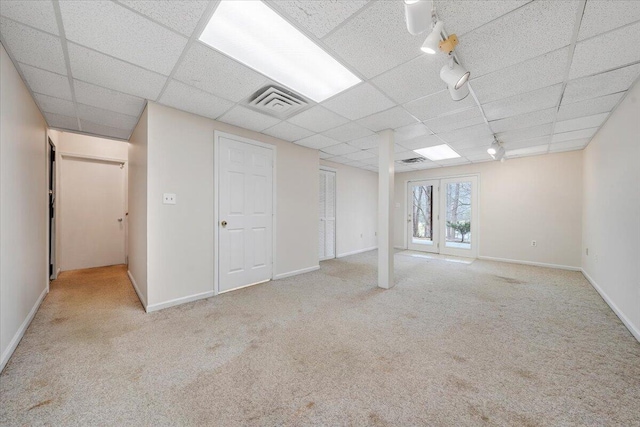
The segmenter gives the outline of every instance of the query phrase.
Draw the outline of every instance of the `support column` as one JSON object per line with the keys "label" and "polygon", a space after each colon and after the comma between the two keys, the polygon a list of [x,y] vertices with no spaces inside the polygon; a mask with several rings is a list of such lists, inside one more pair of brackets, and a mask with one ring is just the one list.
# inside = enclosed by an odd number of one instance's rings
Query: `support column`
{"label": "support column", "polygon": [[378,132],[379,138],[379,172],[378,195],[378,285],[380,288],[389,289],[394,286],[394,263],[393,240],[394,186],[394,131],[390,129]]}

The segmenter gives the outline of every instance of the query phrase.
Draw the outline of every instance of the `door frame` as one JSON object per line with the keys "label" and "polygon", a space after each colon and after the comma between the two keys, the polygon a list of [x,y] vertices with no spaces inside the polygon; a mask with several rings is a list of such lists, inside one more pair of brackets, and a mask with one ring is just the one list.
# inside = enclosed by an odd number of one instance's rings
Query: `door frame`
{"label": "door frame", "polygon": [[[64,206],[62,202],[62,196],[64,189],[62,185],[63,161],[65,158],[91,160],[101,162],[117,164],[121,164],[124,172],[123,189],[123,202],[124,242],[124,247],[125,265],[128,265],[128,159],[107,157],[56,151],[56,159],[57,163],[56,168],[58,174],[56,178],[56,200],[60,202],[55,205],[57,217],[60,222],[56,222],[56,249],[61,248],[62,224],[61,218],[64,214]],[[57,269],[61,270],[62,250],[56,250],[56,259]]]}
{"label": "door frame", "polygon": [[[219,285],[220,284],[219,275],[220,270],[219,265],[220,260],[218,255],[219,251],[219,190],[220,179],[219,178],[219,140],[223,137],[259,147],[271,150],[273,155],[272,180],[272,269],[271,280],[275,280],[277,260],[276,255],[276,242],[277,196],[276,191],[277,187],[277,183],[276,179],[277,175],[276,169],[277,165],[277,146],[265,143],[226,132],[214,130],[214,157],[213,161],[214,177],[213,195],[214,205],[213,237],[214,241],[213,280],[213,289],[214,295],[220,294]],[[250,285],[232,289],[237,290]]]}
{"label": "door frame", "polygon": [[470,173],[468,174],[458,174],[434,176],[417,177],[413,179],[408,179],[404,180],[404,187],[403,191],[404,195],[404,203],[403,230],[403,249],[408,250],[408,230],[409,224],[406,220],[408,217],[408,186],[409,182],[435,180],[443,181],[442,180],[474,177],[476,178],[477,190],[476,192],[477,198],[475,205],[476,207],[474,215],[478,224],[476,228],[477,241],[476,252],[476,258],[480,257],[481,241],[479,220],[481,212],[480,204],[481,192],[481,173]]}
{"label": "door frame", "polygon": [[334,256],[332,257],[319,258],[319,261],[323,261],[331,259],[337,259],[337,226],[338,222],[337,217],[337,198],[338,176],[338,170],[334,168],[328,166],[320,165],[318,170],[321,170],[334,173],[335,177],[334,194],[334,208],[335,212],[334,227]]}

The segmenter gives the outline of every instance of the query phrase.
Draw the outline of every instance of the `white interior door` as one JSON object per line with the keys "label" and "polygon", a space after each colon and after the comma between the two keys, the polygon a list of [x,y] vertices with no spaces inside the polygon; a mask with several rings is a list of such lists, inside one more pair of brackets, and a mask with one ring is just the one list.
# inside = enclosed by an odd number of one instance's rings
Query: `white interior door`
{"label": "white interior door", "polygon": [[319,185],[319,260],[325,260],[335,258],[336,254],[335,248],[336,244],[335,234],[336,230],[336,172],[327,170],[320,170]]}
{"label": "white interior door", "polygon": [[440,253],[450,255],[473,258],[477,258],[478,248],[478,189],[476,176],[441,179],[440,183],[441,223]]}
{"label": "white interior door", "polygon": [[60,259],[62,271],[121,264],[125,264],[125,171],[122,163],[117,163],[90,159],[69,157],[62,155],[59,203],[61,251]]}
{"label": "white interior door", "polygon": [[273,202],[273,150],[226,137],[222,135],[219,139],[218,164],[219,176],[218,199],[219,218],[218,231],[218,291],[223,292],[270,280],[272,276]]}
{"label": "white interior door", "polygon": [[417,181],[409,182],[407,191],[408,199],[408,216],[407,220],[408,244],[408,249],[435,253],[439,253],[439,237],[440,233],[439,220],[439,201],[438,192],[439,180],[431,180],[429,181]]}

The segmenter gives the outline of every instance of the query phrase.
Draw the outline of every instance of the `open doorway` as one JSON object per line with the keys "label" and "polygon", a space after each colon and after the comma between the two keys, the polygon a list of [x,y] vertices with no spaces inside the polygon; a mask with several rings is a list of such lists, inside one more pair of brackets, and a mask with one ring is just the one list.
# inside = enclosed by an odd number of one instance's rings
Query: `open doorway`
{"label": "open doorway", "polygon": [[407,248],[412,250],[473,258],[477,257],[478,249],[478,188],[476,175],[450,178],[416,181],[408,181],[407,186]]}
{"label": "open doorway", "polygon": [[55,249],[56,245],[56,215],[55,211],[56,195],[56,151],[55,146],[51,138],[48,138],[48,147],[49,151],[48,158],[48,169],[49,173],[48,182],[49,223],[49,234],[48,239],[49,253],[48,259],[49,265],[49,276],[50,280],[55,280],[57,276],[57,271],[55,267],[56,263],[56,253]]}
{"label": "open doorway", "polygon": [[327,167],[321,166],[319,180],[319,260],[321,261],[336,258],[336,171]]}

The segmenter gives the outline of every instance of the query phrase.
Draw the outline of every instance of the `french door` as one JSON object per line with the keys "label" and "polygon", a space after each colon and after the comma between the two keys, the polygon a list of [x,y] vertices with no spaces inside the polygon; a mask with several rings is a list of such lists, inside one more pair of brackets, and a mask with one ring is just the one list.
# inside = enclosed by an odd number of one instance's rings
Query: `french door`
{"label": "french door", "polygon": [[408,249],[413,250],[474,258],[477,257],[478,235],[477,231],[478,221],[477,209],[478,201],[477,176],[467,176],[446,179],[417,181],[409,181],[407,190],[408,202],[407,232],[408,236]]}
{"label": "french door", "polygon": [[335,236],[336,232],[336,172],[328,170],[321,169],[319,179],[319,259],[322,260],[332,259],[336,257],[336,240]]}

